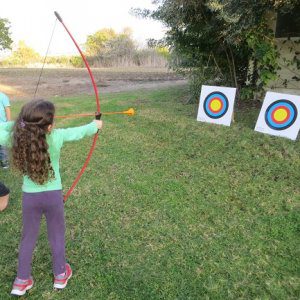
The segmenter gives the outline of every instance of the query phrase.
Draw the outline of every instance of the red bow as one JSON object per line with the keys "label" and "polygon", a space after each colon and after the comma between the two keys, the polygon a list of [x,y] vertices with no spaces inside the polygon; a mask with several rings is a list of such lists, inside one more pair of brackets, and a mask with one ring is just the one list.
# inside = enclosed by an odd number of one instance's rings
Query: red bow
{"label": "red bow", "polygon": [[[100,119],[101,115],[100,110],[100,101],[98,93],[98,90],[92,72],[88,63],[85,57],[76,41],[64,23],[60,15],[56,12],[54,12],[55,15],[57,19],[58,19],[65,29],[74,43],[80,54],[84,62],[87,69],[93,85],[95,96],[97,113],[96,114],[96,119]],[[64,197],[64,201],[66,201],[71,194],[79,181],[89,163],[95,148],[97,139],[98,137],[98,131],[94,136],[91,148],[90,149],[86,159],[83,166],[77,175],[74,181]]]}

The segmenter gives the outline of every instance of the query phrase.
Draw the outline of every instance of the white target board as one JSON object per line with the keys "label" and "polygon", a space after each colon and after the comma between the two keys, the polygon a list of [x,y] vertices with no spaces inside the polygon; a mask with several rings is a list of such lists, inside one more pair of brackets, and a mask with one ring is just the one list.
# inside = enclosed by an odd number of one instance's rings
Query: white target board
{"label": "white target board", "polygon": [[232,118],[233,109],[236,92],[236,88],[227,87],[209,86],[203,85],[201,91],[199,106],[198,110],[197,121],[219,124],[223,125],[230,126]]}
{"label": "white target board", "polygon": [[300,127],[300,120],[299,116],[300,106],[300,96],[279,93],[271,92],[267,92],[255,127],[255,131],[256,131],[276,136],[280,136],[294,140],[296,140]]}

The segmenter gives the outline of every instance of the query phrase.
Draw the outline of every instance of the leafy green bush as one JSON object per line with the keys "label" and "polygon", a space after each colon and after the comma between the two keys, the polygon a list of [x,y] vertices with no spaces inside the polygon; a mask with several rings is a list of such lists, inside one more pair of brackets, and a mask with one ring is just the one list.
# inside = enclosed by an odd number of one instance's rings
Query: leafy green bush
{"label": "leafy green bush", "polygon": [[84,67],[84,63],[81,57],[82,56],[72,56],[69,61],[72,66],[78,68],[80,68]]}
{"label": "leafy green bush", "polygon": [[[233,0],[158,0],[154,1],[157,6],[155,10],[141,9],[135,9],[132,13],[144,17],[148,17],[163,22],[167,29],[165,38],[158,43],[168,47],[172,53],[171,65],[175,70],[186,73],[193,90],[197,89],[200,82],[205,83],[209,82],[222,83],[226,85],[236,87],[240,90],[247,89],[243,96],[252,95],[256,91],[262,90],[270,81],[276,78],[279,67],[278,62],[279,52],[275,45],[275,36],[270,24],[278,10],[291,11],[299,2],[298,0],[280,1],[259,0],[255,1]],[[251,62],[253,69],[249,69]],[[248,93],[251,88],[253,93]]]}

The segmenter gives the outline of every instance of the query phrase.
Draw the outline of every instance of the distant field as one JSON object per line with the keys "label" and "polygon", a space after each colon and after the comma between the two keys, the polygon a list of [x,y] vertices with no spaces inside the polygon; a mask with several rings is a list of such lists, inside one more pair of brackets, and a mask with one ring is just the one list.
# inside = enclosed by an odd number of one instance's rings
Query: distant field
{"label": "distant field", "polygon": [[[109,92],[129,91],[144,88],[158,88],[185,84],[185,80],[166,68],[144,68],[132,67],[130,68],[98,68],[92,70],[99,90],[104,93]],[[77,95],[93,95],[93,90],[90,79],[86,69],[44,69],[42,75],[37,94],[40,97],[68,96]],[[12,100],[21,99],[32,99],[41,70],[40,68],[33,69],[23,68],[0,68],[0,90],[8,94]]]}

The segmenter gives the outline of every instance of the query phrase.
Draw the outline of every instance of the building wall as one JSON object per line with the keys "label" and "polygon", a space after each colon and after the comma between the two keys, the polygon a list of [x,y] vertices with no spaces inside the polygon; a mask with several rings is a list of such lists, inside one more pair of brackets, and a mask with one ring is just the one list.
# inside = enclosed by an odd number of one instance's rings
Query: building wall
{"label": "building wall", "polygon": [[295,55],[300,59],[300,44],[296,44],[295,41],[299,40],[300,38],[293,38],[288,41],[285,39],[279,38],[281,39],[276,39],[277,45],[281,56],[278,62],[281,68],[278,73],[279,77],[276,81],[270,83],[269,88],[276,90],[296,90],[300,93],[300,71],[295,64],[289,65],[289,61],[291,61]]}
{"label": "building wall", "polygon": [[[272,82],[270,82],[267,88],[276,91],[280,92],[291,93],[299,95],[300,93],[300,69],[297,69],[296,64],[289,65],[289,61],[291,61],[295,55],[300,59],[300,43],[295,42],[300,40],[300,37],[295,37],[288,40],[285,38],[276,38],[276,44],[279,50],[280,54],[279,64],[281,68],[278,72],[279,78]],[[266,16],[270,21],[270,26],[275,33],[276,29],[277,15],[271,12]]]}

